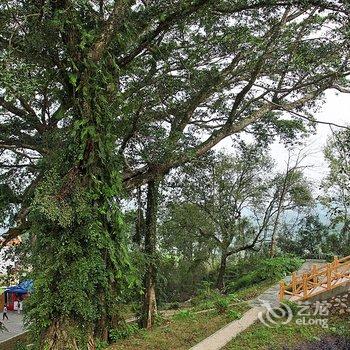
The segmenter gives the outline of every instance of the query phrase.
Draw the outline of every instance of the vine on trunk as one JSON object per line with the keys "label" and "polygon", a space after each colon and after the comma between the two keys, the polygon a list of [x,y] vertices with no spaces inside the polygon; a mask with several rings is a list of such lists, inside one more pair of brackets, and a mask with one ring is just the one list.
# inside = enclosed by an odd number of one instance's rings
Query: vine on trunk
{"label": "vine on trunk", "polygon": [[118,305],[126,288],[133,280],[123,235],[123,217],[118,205],[118,200],[122,195],[120,168],[118,158],[115,154],[116,131],[112,130],[114,124],[108,108],[110,103],[118,103],[114,97],[108,101],[98,94],[98,87],[106,83],[108,77],[100,75],[98,67],[87,67],[77,90],[77,97],[74,109],[74,130],[67,135],[66,147],[53,149],[42,164],[43,170],[50,169],[37,189],[30,213],[31,229],[33,278],[35,282],[33,294],[29,300],[27,319],[34,333],[39,349],[95,349],[94,338],[107,338],[109,328],[118,321]]}

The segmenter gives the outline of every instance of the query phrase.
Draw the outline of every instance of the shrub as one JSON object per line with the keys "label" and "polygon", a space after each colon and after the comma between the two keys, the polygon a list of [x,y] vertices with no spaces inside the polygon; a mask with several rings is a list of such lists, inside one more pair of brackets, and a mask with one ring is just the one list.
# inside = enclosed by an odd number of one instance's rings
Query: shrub
{"label": "shrub", "polygon": [[195,318],[195,314],[189,310],[181,310],[172,317],[176,320],[184,320],[193,319]]}
{"label": "shrub", "polygon": [[213,300],[207,300],[209,301],[204,301],[195,305],[195,310],[199,311],[203,310],[207,310],[215,308],[215,301]]}
{"label": "shrub", "polygon": [[109,345],[107,341],[103,341],[98,339],[96,341],[96,350],[102,350],[107,348],[108,346]]}
{"label": "shrub", "polygon": [[239,300],[239,299],[236,293],[229,293],[227,296],[228,300],[231,302],[238,302]]}
{"label": "shrub", "polygon": [[219,312],[219,308],[221,311],[220,303],[224,304],[228,306],[231,303],[240,301],[235,293],[231,293],[227,295],[223,296],[219,291],[215,289],[211,289],[211,284],[205,283],[199,293],[191,300],[191,304],[195,307],[196,310],[206,310],[216,308]]}
{"label": "shrub", "polygon": [[283,278],[287,275],[298,269],[301,265],[303,261],[299,258],[287,256],[288,257],[283,257],[269,258],[261,260],[258,264],[252,264],[248,273],[241,275],[237,275],[234,281],[228,284],[227,291],[234,292],[238,290],[267,280],[271,281],[275,281]]}
{"label": "shrub", "polygon": [[159,256],[159,262],[157,278],[157,284],[158,304],[164,303],[179,302],[177,301],[183,302],[191,298],[195,293],[201,281],[207,272],[205,262],[193,265],[193,261],[182,260],[175,256],[167,256]]}
{"label": "shrub", "polygon": [[229,310],[227,314],[230,320],[237,320],[241,318],[242,316],[241,312],[239,312],[235,310]]}
{"label": "shrub", "polygon": [[226,298],[220,297],[214,302],[215,307],[219,314],[223,314],[227,311],[229,306],[229,302]]}
{"label": "shrub", "polygon": [[[213,307],[214,305],[215,300],[216,300],[221,297],[221,294],[216,290],[212,289],[212,284],[207,282],[204,282],[201,286],[196,296],[191,300],[191,304],[197,308],[204,309],[208,308],[208,309]],[[202,306],[205,304],[204,308]]]}
{"label": "shrub", "polygon": [[140,313],[141,309],[141,307],[140,303],[132,302],[131,304],[130,302],[130,307],[132,311],[136,314]]}
{"label": "shrub", "polygon": [[124,324],[119,327],[115,329],[111,329],[109,332],[110,339],[115,342],[116,341],[118,340],[127,338],[132,335],[138,332],[139,330],[138,326],[135,324]]}

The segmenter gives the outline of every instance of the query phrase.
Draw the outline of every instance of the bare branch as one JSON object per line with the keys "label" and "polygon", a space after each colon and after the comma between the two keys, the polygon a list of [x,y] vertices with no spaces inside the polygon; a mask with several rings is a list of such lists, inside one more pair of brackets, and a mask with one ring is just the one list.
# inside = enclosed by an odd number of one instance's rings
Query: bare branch
{"label": "bare branch", "polygon": [[313,118],[291,110],[286,110],[284,106],[273,102],[270,103],[274,104],[279,109],[287,111],[292,114],[308,121],[313,123],[320,124],[337,127],[339,128],[346,129],[350,129],[350,127],[343,125],[337,124],[332,122],[328,122],[317,120]]}

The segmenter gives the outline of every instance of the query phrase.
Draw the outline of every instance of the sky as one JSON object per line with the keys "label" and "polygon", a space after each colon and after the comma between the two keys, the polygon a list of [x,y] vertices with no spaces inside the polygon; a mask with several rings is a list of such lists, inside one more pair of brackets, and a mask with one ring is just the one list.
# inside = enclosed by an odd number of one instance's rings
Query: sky
{"label": "sky", "polygon": [[[327,125],[321,124],[317,124],[316,134],[310,136],[304,140],[305,145],[301,146],[303,155],[305,153],[305,158],[302,163],[305,167],[304,174],[316,185],[318,185],[327,173],[327,164],[323,156],[323,150],[326,145],[327,140],[331,133],[331,128]],[[350,125],[350,94],[340,93],[331,90],[326,92],[325,102],[320,110],[312,115],[319,121],[330,122],[341,125]],[[282,170],[286,167],[286,163],[288,158],[288,150],[277,141],[271,146],[271,156],[275,159],[278,170]],[[229,138],[219,144],[219,148],[225,149],[228,153],[232,144]],[[297,152],[298,148],[294,151]]]}
{"label": "sky", "polygon": [[[327,140],[330,136],[332,132],[330,126],[322,124],[317,124],[317,133],[308,137],[305,141],[305,150],[302,152],[306,153],[304,164],[308,166],[305,170],[305,174],[312,180],[319,182],[328,173],[327,164],[323,155],[323,150],[326,145]],[[321,110],[313,115],[316,119],[316,120],[335,123],[341,125],[350,125],[350,95],[343,93],[337,93],[333,90],[326,93],[326,101]],[[279,166],[285,166],[288,155],[288,151],[281,145],[276,142],[272,148],[272,154]]]}

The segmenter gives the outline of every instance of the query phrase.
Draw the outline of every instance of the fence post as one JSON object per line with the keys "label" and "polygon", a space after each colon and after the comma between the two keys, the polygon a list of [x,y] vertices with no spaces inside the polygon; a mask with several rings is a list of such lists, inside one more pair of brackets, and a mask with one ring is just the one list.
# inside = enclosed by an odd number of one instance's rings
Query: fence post
{"label": "fence post", "polygon": [[313,265],[312,270],[312,278],[313,276],[312,280],[314,284],[315,283],[316,285],[317,281],[317,277],[316,274],[317,276],[317,272],[318,268],[317,270],[317,265]]}
{"label": "fence post", "polygon": [[303,275],[303,298],[306,299],[308,295],[308,287],[307,282],[308,276],[305,272]]}
{"label": "fence post", "polygon": [[284,299],[285,293],[285,283],[284,281],[280,281],[280,288],[279,297],[279,301],[282,301]]}
{"label": "fence post", "polygon": [[328,263],[327,266],[327,290],[331,289],[332,277],[331,272],[332,264]]}
{"label": "fence post", "polygon": [[292,275],[292,294],[295,295],[296,293],[297,276],[296,272],[293,272]]}

